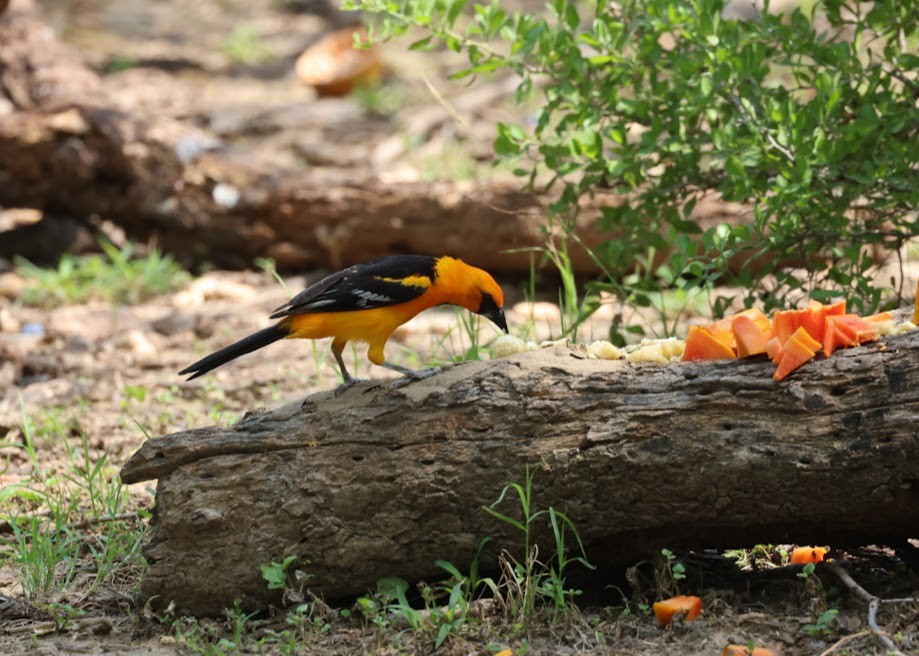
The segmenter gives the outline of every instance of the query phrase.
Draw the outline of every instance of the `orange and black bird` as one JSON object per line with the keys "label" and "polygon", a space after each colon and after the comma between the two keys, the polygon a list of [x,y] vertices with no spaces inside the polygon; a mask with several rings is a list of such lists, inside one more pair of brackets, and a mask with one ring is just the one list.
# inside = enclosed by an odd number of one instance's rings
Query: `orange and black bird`
{"label": "orange and black bird", "polygon": [[369,345],[368,358],[374,364],[392,369],[412,378],[424,378],[433,371],[416,371],[387,362],[384,353],[385,344],[395,329],[426,309],[445,304],[456,305],[488,318],[504,331],[508,331],[503,309],[503,290],[487,272],[450,256],[396,255],[382,257],[338,271],[318,281],[275,310],[271,316],[277,323],[209,355],[178,373],[191,375],[188,380],[198,377],[231,360],[285,338],[333,338],[331,348],[344,380],[337,393],[356,382],[346,368],[341,354],[349,341],[365,342]]}

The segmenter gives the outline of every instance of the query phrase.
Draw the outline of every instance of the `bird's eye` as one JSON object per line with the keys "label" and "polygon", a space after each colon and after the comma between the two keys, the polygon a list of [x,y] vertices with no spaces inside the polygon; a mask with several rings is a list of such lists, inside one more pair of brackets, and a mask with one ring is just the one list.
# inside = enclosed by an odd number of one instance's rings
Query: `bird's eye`
{"label": "bird's eye", "polygon": [[496,311],[500,309],[497,305],[492,296],[486,292],[482,292],[482,299],[478,313],[481,314],[485,314]]}

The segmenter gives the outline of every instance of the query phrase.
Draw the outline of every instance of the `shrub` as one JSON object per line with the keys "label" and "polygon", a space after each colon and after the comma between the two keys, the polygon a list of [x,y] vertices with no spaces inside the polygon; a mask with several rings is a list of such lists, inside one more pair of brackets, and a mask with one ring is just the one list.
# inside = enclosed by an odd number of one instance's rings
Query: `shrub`
{"label": "shrub", "polygon": [[[605,276],[593,286],[645,305],[659,288],[709,289],[726,283],[740,289],[748,306],[758,299],[768,308],[793,305],[808,293],[822,301],[845,295],[856,311],[870,311],[884,304],[895,281],[876,279],[877,256],[898,252],[917,231],[919,136],[917,31],[919,2],[865,3],[825,0],[807,17],[799,8],[784,16],[765,11],[746,20],[724,18],[725,0],[623,0],[617,3],[550,0],[547,17],[507,12],[497,3],[466,8],[465,0],[349,0],[345,6],[382,16],[374,35],[387,39],[417,25],[427,32],[411,49],[443,47],[467,54],[469,63],[454,78],[512,71],[520,76],[517,102],[540,101],[533,124],[498,123],[495,151],[528,185],[545,184],[559,191],[550,219],[570,229],[580,201],[604,189],[621,194],[629,201],[601,208],[601,222],[610,237],[593,253]],[[710,191],[751,208],[741,221],[703,228],[691,213],[702,193]],[[713,312],[720,315],[731,299],[713,298]]]}

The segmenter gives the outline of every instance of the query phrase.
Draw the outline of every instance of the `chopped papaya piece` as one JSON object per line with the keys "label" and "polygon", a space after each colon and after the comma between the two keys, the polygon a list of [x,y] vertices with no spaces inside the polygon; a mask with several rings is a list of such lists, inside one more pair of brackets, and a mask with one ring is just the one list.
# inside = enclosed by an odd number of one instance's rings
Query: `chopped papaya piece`
{"label": "chopped papaya piece", "polygon": [[826,357],[830,357],[838,346],[842,346],[844,344],[837,343],[835,326],[829,321],[827,321],[827,327],[825,331],[823,342],[823,352]]}
{"label": "chopped papaya piece", "polygon": [[749,646],[732,644],[726,647],[722,653],[722,656],[778,656],[776,652],[768,648],[762,647],[755,647],[751,653]]}
{"label": "chopped papaya piece", "polygon": [[800,319],[800,327],[804,329],[810,336],[822,343],[825,330],[825,319],[828,306],[820,305],[817,307],[813,307],[801,312]]}
{"label": "chopped papaya piece", "polygon": [[780,343],[784,345],[787,341],[801,325],[801,320],[802,312],[795,310],[790,311],[776,311],[774,314],[773,323],[775,334],[779,339]]}
{"label": "chopped papaya piece", "polygon": [[879,336],[877,325],[857,315],[852,314],[848,314],[833,318],[837,325],[842,324],[846,325],[856,333],[856,337],[858,344],[877,340]]}
{"label": "chopped papaya piece", "polygon": [[854,314],[846,314],[835,316],[827,316],[826,321],[826,334],[824,338],[824,353],[829,357],[836,348],[843,346],[857,346],[865,342],[873,341],[879,338],[878,322],[873,322]]}
{"label": "chopped papaya piece", "polygon": [[713,332],[706,327],[698,326],[690,326],[682,359],[684,361],[730,359],[737,358],[730,343],[718,338]]}
{"label": "chopped papaya piece", "polygon": [[827,315],[840,315],[846,313],[846,301],[844,300],[839,301],[830,305],[826,305],[817,301],[809,300],[808,310],[818,310],[822,311]]}
{"label": "chopped papaya piece", "polygon": [[782,380],[798,368],[813,359],[815,353],[802,346],[799,341],[793,339],[788,341],[783,348],[782,355],[777,368],[773,375],[774,379],[778,381]]}
{"label": "chopped papaya piece", "polygon": [[881,323],[887,321],[893,320],[893,316],[891,312],[881,312],[870,316],[864,317],[865,321],[873,323]]}
{"label": "chopped papaya piece", "polygon": [[827,324],[827,329],[824,338],[824,344],[823,348],[824,354],[828,357],[833,353],[836,348],[852,346],[856,344],[857,337],[855,332],[843,324],[838,324],[830,320]]}
{"label": "chopped papaya piece", "polygon": [[770,333],[761,329],[760,325],[752,318],[746,315],[741,314],[734,317],[732,324],[732,328],[737,349],[738,357],[742,358],[764,353],[766,352],[766,345],[770,339]]}
{"label": "chopped papaya piece", "polygon": [[659,626],[664,627],[670,624],[674,617],[678,614],[682,614],[685,621],[690,622],[695,620],[701,612],[701,598],[694,596],[687,596],[681,595],[653,603],[653,610]]}
{"label": "chopped papaya piece", "polygon": [[803,564],[823,562],[826,554],[828,550],[823,547],[814,547],[807,546],[803,547],[796,547],[792,552],[790,564]]}
{"label": "chopped papaya piece", "polygon": [[725,317],[706,326],[706,327],[716,340],[723,343],[733,349],[735,345],[734,340],[734,336],[731,325],[731,317]]}
{"label": "chopped papaya piece", "polygon": [[765,345],[767,355],[769,356],[773,363],[778,364],[781,360],[783,348],[781,343],[778,337],[773,337]]}
{"label": "chopped papaya piece", "polygon": [[807,309],[800,310],[777,311],[773,322],[776,334],[784,344],[799,327],[803,327],[814,339],[823,342],[826,327],[825,320],[827,316],[845,314],[846,301],[840,301],[832,305],[827,305],[811,300]]}
{"label": "chopped papaya piece", "polygon": [[804,346],[815,353],[820,349],[822,345],[820,341],[817,340],[801,325],[792,336],[792,340],[798,340]]}
{"label": "chopped papaya piece", "polygon": [[827,312],[827,316],[842,315],[846,314],[846,300],[842,300],[835,303],[828,308]]}
{"label": "chopped papaya piece", "polygon": [[919,325],[919,284],[917,284],[916,296],[914,309],[913,322],[914,324]]}
{"label": "chopped papaya piece", "polygon": [[801,312],[799,324],[810,336],[822,343],[825,331],[825,319],[827,306],[820,305],[818,308],[810,308]]}
{"label": "chopped papaya piece", "polygon": [[762,311],[757,308],[750,308],[734,315],[730,318],[733,325],[733,320],[739,317],[746,317],[750,319],[764,332],[771,333],[773,329],[772,320],[767,317]]}
{"label": "chopped papaya piece", "polygon": [[812,338],[803,327],[799,327],[791,338],[783,345],[781,359],[773,376],[775,380],[782,380],[795,370],[812,359],[820,348],[821,344]]}

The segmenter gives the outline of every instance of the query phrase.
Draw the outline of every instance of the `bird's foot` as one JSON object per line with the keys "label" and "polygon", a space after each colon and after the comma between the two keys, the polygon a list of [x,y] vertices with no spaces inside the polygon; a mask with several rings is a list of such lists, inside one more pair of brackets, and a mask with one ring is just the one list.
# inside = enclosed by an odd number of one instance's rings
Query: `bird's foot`
{"label": "bird's foot", "polygon": [[393,369],[403,373],[403,378],[395,380],[391,385],[392,389],[401,388],[415,381],[426,379],[443,371],[444,367],[439,366],[418,370],[414,370],[406,368],[392,366]]}
{"label": "bird's foot", "polygon": [[355,384],[363,382],[367,382],[365,379],[356,378],[349,376],[333,391],[333,397],[337,398],[339,396],[344,392]]}

